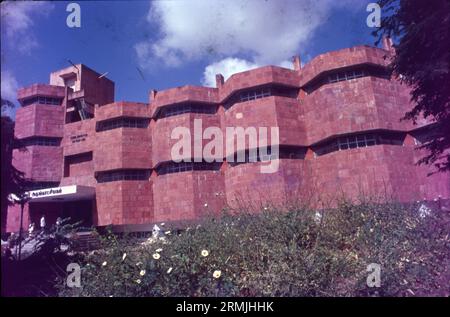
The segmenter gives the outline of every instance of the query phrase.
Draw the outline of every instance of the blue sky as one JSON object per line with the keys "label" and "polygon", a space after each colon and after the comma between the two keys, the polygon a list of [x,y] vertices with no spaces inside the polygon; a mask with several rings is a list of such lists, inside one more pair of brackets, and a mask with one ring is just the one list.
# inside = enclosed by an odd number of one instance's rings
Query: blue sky
{"label": "blue sky", "polygon": [[375,39],[369,34],[372,30],[366,24],[366,6],[369,1],[355,0],[316,0],[292,1],[288,0],[208,1],[167,0],[163,1],[77,1],[81,8],[81,28],[69,28],[66,24],[68,2],[11,3],[1,2],[1,39],[2,97],[12,99],[17,88],[35,83],[48,83],[50,72],[69,66],[68,59],[76,63],[83,63],[100,73],[109,72],[107,76],[116,83],[116,100],[148,102],[148,91],[154,88],[159,90],[188,84],[197,85],[212,85],[215,73],[222,72],[227,77],[233,73],[269,64],[286,66],[291,56],[299,54],[304,63],[322,52],[363,44],[373,45]]}

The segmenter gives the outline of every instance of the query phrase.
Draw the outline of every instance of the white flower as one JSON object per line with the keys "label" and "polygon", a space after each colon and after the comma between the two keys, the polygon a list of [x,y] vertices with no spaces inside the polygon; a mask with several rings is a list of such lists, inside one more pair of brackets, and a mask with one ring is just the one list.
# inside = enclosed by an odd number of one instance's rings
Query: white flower
{"label": "white flower", "polygon": [[171,234],[171,231],[165,231],[166,236],[167,235]]}
{"label": "white flower", "polygon": [[208,204],[206,203],[205,202],[204,207],[208,207]]}
{"label": "white flower", "polygon": [[207,257],[209,254],[210,253],[206,250],[202,250],[201,253],[201,254],[203,257]]}
{"label": "white flower", "polygon": [[122,261],[124,261],[127,255],[125,252],[122,257]]}
{"label": "white flower", "polygon": [[162,226],[163,226],[166,224],[164,223],[159,224]]}
{"label": "white flower", "polygon": [[158,253],[160,252],[164,249],[161,248],[159,248],[154,251]]}
{"label": "white flower", "polygon": [[146,273],[146,271],[145,270],[141,270],[140,272],[140,276],[144,276]]}
{"label": "white flower", "polygon": [[102,266],[106,266],[107,264],[107,262],[105,260],[102,264]]}
{"label": "white flower", "polygon": [[167,274],[170,274],[173,268],[171,267],[167,270]]}
{"label": "white flower", "polygon": [[217,270],[213,272],[213,277],[217,279],[221,276],[221,271],[219,270]]}
{"label": "white flower", "polygon": [[139,266],[143,264],[142,262],[138,262],[137,261],[136,266]]}
{"label": "white flower", "polygon": [[154,253],[153,256],[154,259],[157,260],[160,258],[160,254],[158,253]]}
{"label": "white flower", "polygon": [[431,209],[426,206],[423,204],[422,204],[419,209],[418,212],[419,210],[419,216],[420,218],[424,218],[430,215],[431,213]]}
{"label": "white flower", "polygon": [[142,283],[141,282],[140,278],[139,280],[138,278],[135,282],[138,284]]}
{"label": "white flower", "polygon": [[322,214],[318,211],[317,211],[314,216],[314,220],[316,223],[320,223],[322,219]]}

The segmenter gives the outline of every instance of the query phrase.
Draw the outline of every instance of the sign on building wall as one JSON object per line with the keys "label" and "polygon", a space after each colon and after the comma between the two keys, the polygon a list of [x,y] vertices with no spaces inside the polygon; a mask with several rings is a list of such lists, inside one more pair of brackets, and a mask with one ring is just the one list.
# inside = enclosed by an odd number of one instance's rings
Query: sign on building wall
{"label": "sign on building wall", "polygon": [[87,136],[89,135],[87,134],[78,134],[80,135],[71,136],[70,138],[72,142],[72,143],[76,143],[80,142],[85,141]]}
{"label": "sign on building wall", "polygon": [[71,185],[73,186],[69,186],[50,188],[46,189],[36,190],[28,192],[29,196],[31,199],[36,198],[49,197],[53,196],[71,194],[75,194],[77,191],[77,186],[75,185]]}

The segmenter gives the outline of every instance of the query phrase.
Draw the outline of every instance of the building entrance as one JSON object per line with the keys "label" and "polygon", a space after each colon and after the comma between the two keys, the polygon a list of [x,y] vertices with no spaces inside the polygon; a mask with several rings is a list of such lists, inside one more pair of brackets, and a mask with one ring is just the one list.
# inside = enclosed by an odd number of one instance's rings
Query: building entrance
{"label": "building entrance", "polygon": [[36,229],[40,229],[40,220],[44,215],[46,228],[50,228],[55,225],[58,218],[65,219],[70,218],[69,223],[75,223],[80,222],[79,226],[87,229],[92,227],[95,223],[94,219],[95,213],[95,192],[94,188],[77,186],[69,186],[56,188],[52,188],[29,192],[31,199],[29,203],[29,211],[30,223],[34,223]]}
{"label": "building entrance", "polygon": [[30,203],[30,223],[34,223],[36,229],[39,229],[40,225],[40,220],[43,215],[45,217],[46,227],[50,228],[56,224],[58,217],[62,219],[70,218],[69,223],[73,224],[79,222],[81,222],[79,226],[87,229],[93,226],[93,200],[79,200],[81,201],[59,202],[38,202]]}

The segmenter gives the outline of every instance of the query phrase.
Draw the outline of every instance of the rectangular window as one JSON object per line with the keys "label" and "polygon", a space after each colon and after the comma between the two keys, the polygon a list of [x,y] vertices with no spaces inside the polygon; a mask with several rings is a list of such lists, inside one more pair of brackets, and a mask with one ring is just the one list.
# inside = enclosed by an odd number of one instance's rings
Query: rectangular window
{"label": "rectangular window", "polygon": [[127,117],[125,118],[119,118],[101,121],[97,123],[96,132],[105,131],[118,128],[147,128],[149,124],[150,120],[149,118]]}
{"label": "rectangular window", "polygon": [[394,133],[381,133],[377,134],[373,133],[368,134],[363,134],[353,135],[335,138],[335,139],[314,147],[313,146],[313,150],[316,156],[320,156],[336,151],[367,147],[372,146],[379,144],[387,144],[402,145],[402,134]]}
{"label": "rectangular window", "polygon": [[26,147],[27,146],[59,146],[60,144],[61,139],[60,138],[50,137],[31,137],[20,140],[20,143],[18,147],[22,146]]}
{"label": "rectangular window", "polygon": [[221,163],[217,162],[210,163],[204,162],[188,162],[172,163],[173,162],[165,164],[158,169],[158,175],[170,174],[175,173],[190,171],[201,170],[219,170],[220,168]]}
{"label": "rectangular window", "polygon": [[26,99],[22,102],[22,106],[26,106],[34,104],[56,105],[61,105],[63,100],[62,98],[58,98],[41,96],[36,96],[28,99]]}
{"label": "rectangular window", "polygon": [[262,98],[271,96],[272,94],[271,89],[269,88],[262,88],[260,89],[243,92],[240,95],[240,101],[243,102],[249,101]]}
{"label": "rectangular window", "polygon": [[375,137],[371,134],[366,134],[368,135],[360,135],[344,137],[340,137],[338,140],[339,148],[339,150],[343,150],[350,149],[365,147],[375,145],[376,141]]}
{"label": "rectangular window", "polygon": [[129,180],[131,181],[144,180],[148,180],[150,177],[150,170],[144,169],[141,170],[137,169],[122,169],[124,170],[107,171],[103,172],[99,172],[96,177],[97,178],[97,182],[101,183],[108,182]]}
{"label": "rectangular window", "polygon": [[362,77],[366,76],[363,70],[351,70],[349,71],[339,71],[328,76],[328,83],[333,83]]}
{"label": "rectangular window", "polygon": [[164,106],[161,110],[159,117],[161,118],[173,116],[186,113],[195,113],[214,114],[216,111],[216,106],[209,104],[180,104],[178,105],[174,105]]}

